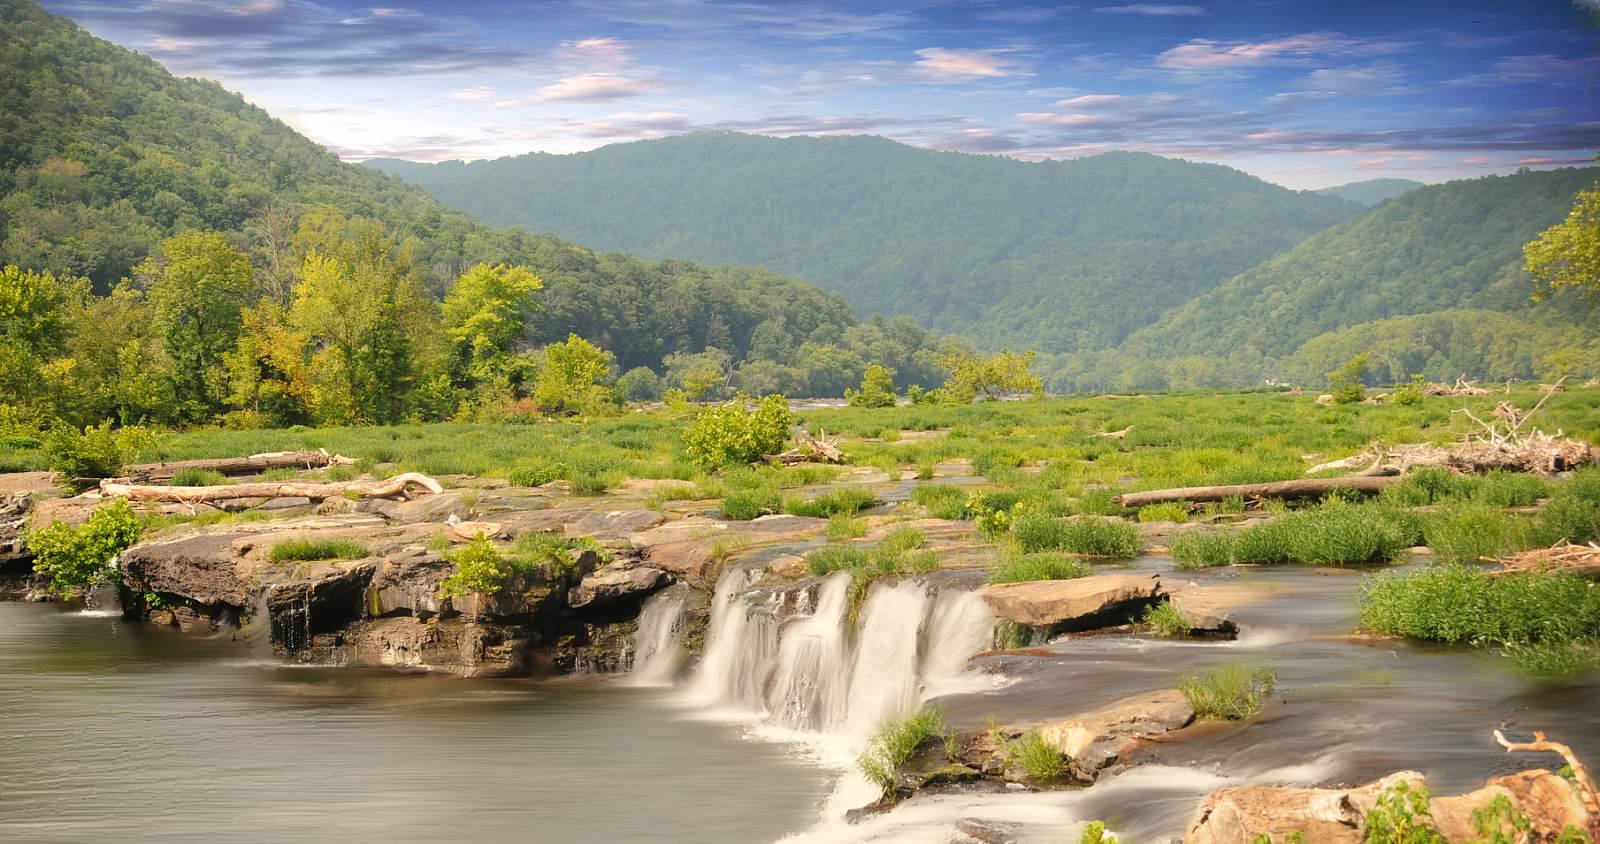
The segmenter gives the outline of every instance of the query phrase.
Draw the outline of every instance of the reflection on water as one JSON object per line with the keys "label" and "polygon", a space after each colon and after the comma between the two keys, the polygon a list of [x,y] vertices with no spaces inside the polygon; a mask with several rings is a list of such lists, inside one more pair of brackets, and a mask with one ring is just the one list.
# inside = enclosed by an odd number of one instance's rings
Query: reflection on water
{"label": "reflection on water", "polygon": [[829,778],[783,745],[743,740],[727,725],[686,720],[655,691],[591,683],[464,680],[284,666],[251,658],[244,644],[180,636],[46,605],[0,604],[0,841],[37,842],[140,841],[318,842],[505,841],[608,842],[629,841],[767,842],[814,821]]}

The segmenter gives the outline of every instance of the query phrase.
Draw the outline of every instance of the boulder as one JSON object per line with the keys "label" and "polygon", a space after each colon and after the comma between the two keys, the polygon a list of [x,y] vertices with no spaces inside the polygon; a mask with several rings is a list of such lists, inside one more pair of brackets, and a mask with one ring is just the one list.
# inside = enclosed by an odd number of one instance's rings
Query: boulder
{"label": "boulder", "polygon": [[681,580],[708,590],[714,587],[713,581],[719,566],[713,552],[714,541],[709,539],[699,540],[691,539],[652,546],[646,550],[645,558],[650,566],[670,573]]}
{"label": "boulder", "polygon": [[375,617],[409,615],[425,619],[442,611],[444,603],[438,596],[440,585],[454,570],[454,565],[436,552],[417,546],[410,546],[390,554],[379,562],[368,588],[365,602],[368,615]]}
{"label": "boulder", "polygon": [[1256,586],[1241,584],[1197,584],[1192,582],[1171,590],[1168,600],[1191,629],[1204,633],[1237,634],[1238,626],[1233,617],[1233,610],[1256,601],[1265,596],[1264,590]]}
{"label": "boulder", "polygon": [[1154,603],[1162,593],[1159,579],[1154,576],[1128,575],[1100,575],[1066,580],[1038,581],[987,585],[980,590],[980,595],[995,613],[1002,618],[1052,633],[1096,628],[1129,621],[1141,609]]}
{"label": "boulder", "polygon": [[205,605],[224,604],[243,608],[249,601],[253,585],[244,575],[233,544],[239,536],[233,533],[209,533],[138,544],[124,551],[119,558],[124,581],[132,591],[153,592],[180,596]]}
{"label": "boulder", "polygon": [[[1423,775],[1406,770],[1358,788],[1310,788],[1257,785],[1223,788],[1207,796],[1193,815],[1183,844],[1249,844],[1263,834],[1278,842],[1297,832],[1316,844],[1363,844],[1366,818],[1382,793],[1400,781],[1414,788],[1424,785]],[[1592,821],[1569,781],[1544,769],[1491,779],[1485,787],[1463,795],[1432,798],[1432,825],[1450,842],[1478,839],[1471,813],[1484,808],[1503,795],[1531,819],[1535,840],[1554,840],[1568,824],[1582,829]]]}
{"label": "boulder", "polygon": [[1133,751],[1149,740],[1186,727],[1195,720],[1195,712],[1184,696],[1176,690],[1166,689],[1125,699],[1098,710],[1070,719],[1048,723],[1038,727],[1042,738],[1073,759],[1077,769],[1091,778],[1114,763],[1126,760]]}
{"label": "boulder", "polygon": [[368,587],[379,565],[374,559],[311,564],[305,578],[272,586],[266,594],[266,602],[271,621],[271,638],[274,645],[289,653],[296,653],[310,646],[315,635],[340,629],[362,617]]}
{"label": "boulder", "polygon": [[458,619],[434,619],[426,622],[405,616],[364,621],[346,630],[342,637],[342,652],[352,665],[428,670],[467,676],[490,676],[522,673],[528,669],[528,640],[518,637],[516,628],[477,624]]}
{"label": "boulder", "polygon": [[567,598],[568,606],[575,609],[616,604],[625,601],[640,602],[649,594],[667,585],[672,578],[662,569],[645,566],[611,566],[583,577],[575,588],[570,591]]}

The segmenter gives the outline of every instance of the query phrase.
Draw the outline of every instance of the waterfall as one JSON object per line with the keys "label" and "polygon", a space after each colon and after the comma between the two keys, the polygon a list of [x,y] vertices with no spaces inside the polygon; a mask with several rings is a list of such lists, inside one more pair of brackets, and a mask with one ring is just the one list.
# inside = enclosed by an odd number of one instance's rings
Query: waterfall
{"label": "waterfall", "polygon": [[816,610],[809,616],[793,622],[782,631],[772,687],[769,695],[771,716],[783,726],[804,730],[819,731],[834,727],[841,721],[848,706],[848,625],[850,574],[837,571],[820,588]]}
{"label": "waterfall", "polygon": [[669,685],[683,662],[683,653],[679,641],[682,630],[682,618],[687,596],[687,587],[678,585],[659,592],[646,600],[642,607],[633,647],[633,660],[630,683],[637,685]]}
{"label": "waterfall", "polygon": [[84,592],[84,609],[78,611],[80,615],[100,617],[110,617],[122,615],[120,593],[118,587],[111,585],[98,585]]}
{"label": "waterfall", "polygon": [[851,574],[837,572],[818,586],[814,606],[791,592],[800,614],[777,624],[782,597],[771,590],[749,588],[760,575],[759,568],[728,571],[719,579],[712,602],[705,654],[690,683],[688,702],[695,707],[728,706],[753,714],[770,726],[821,737],[851,760],[884,721],[911,713],[923,701],[943,693],[988,686],[964,670],[968,658],[989,644],[994,618],[977,594],[952,588],[934,594],[924,582],[912,579],[873,585],[853,624],[850,603]]}

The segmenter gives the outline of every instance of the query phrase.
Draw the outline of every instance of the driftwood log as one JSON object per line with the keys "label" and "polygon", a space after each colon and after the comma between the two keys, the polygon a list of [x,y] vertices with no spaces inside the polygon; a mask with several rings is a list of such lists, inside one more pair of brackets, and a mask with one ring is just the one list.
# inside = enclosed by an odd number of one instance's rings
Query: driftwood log
{"label": "driftwood log", "polygon": [[227,476],[258,474],[266,470],[282,468],[301,469],[314,469],[337,465],[352,465],[355,460],[338,455],[331,455],[325,450],[310,451],[291,451],[264,453],[241,457],[176,461],[133,465],[128,467],[129,477],[142,483],[170,481],[178,472],[186,470],[202,470],[215,471]]}
{"label": "driftwood log", "polygon": [[1594,781],[1590,776],[1586,767],[1568,745],[1558,742],[1550,741],[1543,731],[1534,731],[1534,741],[1522,743],[1510,742],[1500,730],[1496,729],[1492,732],[1497,742],[1509,752],[1547,752],[1559,754],[1571,769],[1574,785],[1580,799],[1592,817],[1600,817],[1600,798]]}
{"label": "driftwood log", "polygon": [[405,473],[385,480],[341,483],[289,482],[262,482],[209,486],[178,486],[130,484],[112,480],[101,481],[99,489],[102,496],[191,504],[250,498],[301,497],[316,501],[342,496],[365,498],[390,498],[406,494],[416,489],[434,494],[443,493],[443,487],[434,479],[419,473]]}
{"label": "driftwood log", "polygon": [[785,465],[796,465],[806,463],[821,463],[840,464],[845,462],[845,456],[835,440],[830,440],[824,431],[816,438],[803,429],[794,434],[798,446],[775,455],[766,455],[764,459],[777,461]]}
{"label": "driftwood log", "polygon": [[1303,479],[1254,484],[1175,488],[1123,493],[1113,499],[1119,506],[1135,508],[1153,504],[1181,501],[1194,503],[1220,501],[1234,497],[1249,499],[1274,498],[1289,499],[1319,497],[1333,490],[1351,490],[1364,493],[1375,493],[1401,482],[1400,476],[1347,476],[1347,477]]}
{"label": "driftwood log", "polygon": [[1600,576],[1600,543],[1582,544],[1564,542],[1555,546],[1528,550],[1506,557],[1491,558],[1502,565],[1500,569],[1488,572],[1488,576],[1492,577],[1515,573],[1568,574],[1591,577]]}

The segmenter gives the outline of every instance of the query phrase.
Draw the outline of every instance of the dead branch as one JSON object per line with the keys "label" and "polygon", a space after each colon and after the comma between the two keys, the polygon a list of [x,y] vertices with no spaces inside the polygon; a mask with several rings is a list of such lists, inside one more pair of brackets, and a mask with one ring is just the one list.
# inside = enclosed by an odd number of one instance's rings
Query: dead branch
{"label": "dead branch", "polygon": [[1345,476],[1330,478],[1316,478],[1241,485],[1177,488],[1124,493],[1114,497],[1114,501],[1120,506],[1133,508],[1153,504],[1177,501],[1198,502],[1212,502],[1234,497],[1249,499],[1274,498],[1290,499],[1318,497],[1332,490],[1343,489],[1367,493],[1375,493],[1400,482],[1402,478],[1395,476]]}
{"label": "dead branch", "polygon": [[837,440],[828,438],[825,431],[820,431],[820,437],[814,437],[808,432],[802,429],[795,434],[797,446],[775,455],[765,455],[764,459],[777,461],[785,465],[796,465],[806,463],[820,463],[841,464],[845,462],[845,455],[837,444]]}
{"label": "dead branch", "polygon": [[1125,438],[1127,434],[1133,430],[1133,426],[1131,425],[1117,431],[1103,432],[1095,435],[1099,437],[1113,439],[1121,439]]}
{"label": "dead branch", "polygon": [[1581,800],[1591,816],[1600,816],[1600,800],[1595,785],[1583,763],[1566,744],[1550,741],[1543,731],[1534,731],[1534,742],[1515,743],[1508,740],[1500,730],[1496,729],[1492,732],[1497,742],[1509,752],[1552,752],[1560,755],[1571,769],[1576,789]]}
{"label": "dead branch", "polygon": [[324,448],[314,451],[287,451],[256,454],[244,457],[187,460],[133,465],[128,468],[130,478],[143,482],[169,482],[178,472],[189,469],[215,471],[228,476],[258,474],[266,470],[279,468],[306,469],[324,468],[335,465],[352,465],[355,460],[339,455],[330,455]]}
{"label": "dead branch", "polygon": [[434,494],[443,493],[443,488],[436,480],[419,473],[404,473],[382,481],[337,483],[283,482],[263,482],[208,486],[175,486],[132,484],[111,480],[101,481],[99,489],[101,496],[192,504],[250,498],[301,497],[316,501],[342,496],[352,496],[360,498],[389,498],[408,494],[415,488]]}
{"label": "dead branch", "polygon": [[1564,541],[1554,546],[1524,551],[1508,557],[1492,558],[1503,567],[1488,574],[1492,577],[1515,573],[1563,573],[1590,576],[1600,575],[1600,544],[1579,545]]}

